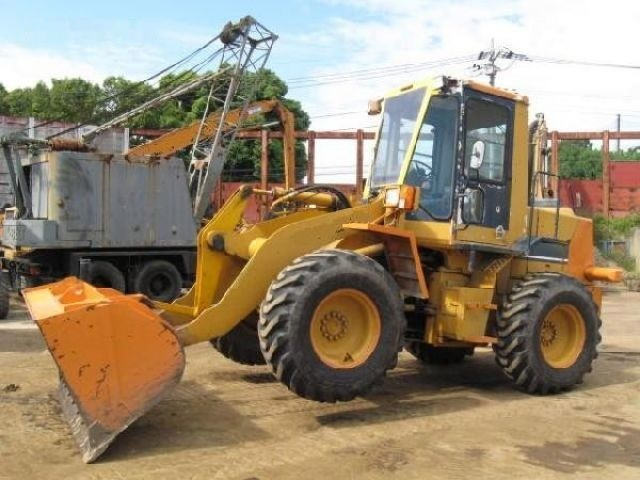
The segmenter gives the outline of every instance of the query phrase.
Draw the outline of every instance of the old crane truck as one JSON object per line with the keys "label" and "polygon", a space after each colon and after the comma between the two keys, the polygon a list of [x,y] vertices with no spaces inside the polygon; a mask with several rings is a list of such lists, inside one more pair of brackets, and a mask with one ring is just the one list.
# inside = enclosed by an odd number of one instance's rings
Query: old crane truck
{"label": "old crane truck", "polygon": [[[97,289],[74,277],[25,291],[25,300],[59,369],[61,407],[86,461],[94,461],[114,438],[176,386],[185,368],[185,347],[227,335],[249,318],[258,318],[254,345],[279,381],[300,397],[323,402],[347,401],[365,394],[393,368],[403,347],[422,362],[461,360],[479,346],[493,346],[498,366],[516,386],[529,393],[552,394],[574,387],[591,369],[600,339],[601,291],[596,281],[620,281],[620,270],[595,267],[591,221],[538,195],[545,149],[529,143],[540,141],[536,131],[529,135],[527,96],[475,82],[442,77],[402,86],[369,106],[372,113],[382,113],[371,170],[362,201],[346,205],[335,192],[309,187],[287,191],[266,191],[242,186],[198,234],[196,280],[189,292],[171,303],[153,302],[107,289]],[[277,216],[250,225],[243,220],[243,213],[252,195],[270,195],[279,207]]]}
{"label": "old crane truck", "polygon": [[[263,60],[255,58],[252,34],[260,25],[249,17],[236,24],[228,24],[220,35],[223,58],[236,58],[236,65],[225,63],[219,72],[206,75],[133,109],[94,129],[79,143],[60,139],[36,142],[23,137],[2,139],[2,151],[13,198],[9,208],[4,208],[2,227],[3,277],[0,287],[0,319],[8,314],[8,286],[33,286],[78,273],[82,260],[90,260],[88,282],[100,287],[110,287],[123,292],[139,292],[152,299],[170,301],[177,297],[182,287],[191,285],[194,277],[196,253],[196,235],[209,205],[213,189],[220,175],[229,143],[242,123],[259,115],[273,114],[282,127],[285,156],[294,155],[293,116],[277,99],[250,103],[248,97],[240,108],[229,109],[248,65],[260,69],[276,36],[264,30],[257,44],[267,54]],[[131,148],[123,154],[98,150],[95,140],[102,132],[163,101],[177,96],[215,79],[222,71],[230,81],[223,106],[190,125],[173,130],[150,142]],[[188,169],[175,154],[182,149],[203,143],[211,144],[208,156],[193,157]]]}

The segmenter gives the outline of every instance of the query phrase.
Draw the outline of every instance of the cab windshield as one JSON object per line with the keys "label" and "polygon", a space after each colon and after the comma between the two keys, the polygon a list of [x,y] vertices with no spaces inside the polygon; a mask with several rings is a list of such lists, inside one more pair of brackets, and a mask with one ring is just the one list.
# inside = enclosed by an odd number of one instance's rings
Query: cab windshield
{"label": "cab windshield", "polygon": [[420,88],[401,95],[385,99],[383,117],[378,137],[378,141],[370,179],[370,186],[374,189],[379,186],[398,183],[401,170],[406,153],[410,147],[412,138],[418,118],[419,111],[426,92],[426,88]]}

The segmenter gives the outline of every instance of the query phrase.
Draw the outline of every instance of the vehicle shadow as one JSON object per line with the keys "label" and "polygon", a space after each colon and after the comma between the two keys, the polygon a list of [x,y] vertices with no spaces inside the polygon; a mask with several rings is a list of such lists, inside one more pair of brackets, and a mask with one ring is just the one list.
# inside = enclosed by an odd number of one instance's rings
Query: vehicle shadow
{"label": "vehicle shadow", "polygon": [[[422,365],[407,353],[402,354],[397,368],[389,373],[383,384],[376,387],[362,399],[346,403],[320,404],[299,398],[277,382],[266,367],[241,367],[209,371],[197,381],[183,381],[166,399],[137,421],[117,438],[100,460],[105,462],[138,457],[151,456],[166,452],[204,448],[222,447],[269,439],[274,434],[258,425],[272,415],[302,415],[322,426],[339,429],[361,424],[373,424],[452,413],[493,404],[524,400],[532,397],[516,389],[496,365],[491,351],[482,350],[460,364],[445,366]],[[633,357],[632,361],[622,362],[605,353],[598,359],[594,370],[574,392],[583,392],[638,380],[640,373],[637,367],[640,356]],[[227,382],[233,386],[232,401],[226,393],[224,400],[215,393],[217,389],[224,389]],[[563,393],[555,397],[556,401],[562,401]],[[531,455],[534,462],[537,453],[533,449]],[[237,387],[245,383],[247,388]]]}
{"label": "vehicle shadow", "polygon": [[546,442],[539,446],[523,446],[517,447],[525,457],[525,462],[557,472],[574,474],[584,470],[591,470],[609,464],[614,464],[640,468],[640,428],[625,419],[613,416],[604,416],[588,421],[594,428],[574,442],[568,443],[556,442]]}
{"label": "vehicle shadow", "polygon": [[[355,423],[383,422],[455,412],[493,403],[523,400],[532,396],[517,389],[495,364],[493,352],[484,349],[460,364],[442,366],[421,364],[406,353],[402,354],[397,368],[389,374],[382,385],[372,390],[364,399],[375,405],[362,408],[362,404],[353,408],[346,406],[337,411],[317,416],[318,421],[323,425],[340,428],[350,426]],[[594,365],[594,371],[586,376],[583,384],[576,386],[573,392],[580,393],[615,385],[633,382],[640,379],[640,356],[625,357],[621,355],[601,354]],[[554,397],[561,402],[563,393]]]}
{"label": "vehicle shadow", "polygon": [[185,381],[178,385],[172,394],[135,422],[126,430],[120,434],[98,462],[106,462],[150,456],[173,451],[191,450],[201,448],[211,448],[228,446],[267,438],[269,435],[245,415],[240,414],[229,402],[223,401],[212,391],[195,382]]}
{"label": "vehicle shadow", "polygon": [[408,354],[402,354],[396,369],[389,373],[383,384],[375,388],[363,398],[373,406],[350,408],[341,408],[340,411],[318,416],[318,421],[323,425],[339,428],[351,426],[355,423],[377,423],[444,414],[479,407],[498,398],[505,400],[516,400],[522,396],[512,388],[509,381],[492,363],[492,359],[483,354],[477,354],[460,364],[446,365],[423,365]]}

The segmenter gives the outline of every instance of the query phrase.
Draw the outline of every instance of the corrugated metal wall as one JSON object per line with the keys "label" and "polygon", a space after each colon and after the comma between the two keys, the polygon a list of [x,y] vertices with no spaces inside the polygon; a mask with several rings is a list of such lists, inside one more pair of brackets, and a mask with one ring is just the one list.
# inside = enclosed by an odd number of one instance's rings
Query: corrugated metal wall
{"label": "corrugated metal wall", "polygon": [[[610,162],[610,215],[615,216],[623,216],[633,212],[640,212],[640,162]],[[573,207],[578,213],[590,215],[603,212],[603,184],[602,179],[593,180],[565,179],[560,181],[559,196],[562,205]]]}

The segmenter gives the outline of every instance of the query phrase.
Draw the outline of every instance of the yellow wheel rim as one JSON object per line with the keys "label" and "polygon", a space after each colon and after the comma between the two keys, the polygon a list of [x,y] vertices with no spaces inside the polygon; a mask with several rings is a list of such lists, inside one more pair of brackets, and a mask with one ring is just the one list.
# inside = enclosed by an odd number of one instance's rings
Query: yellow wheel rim
{"label": "yellow wheel rim", "polygon": [[381,329],[381,322],[377,307],[368,296],[359,290],[346,288],[333,291],[322,300],[316,308],[313,314],[310,326],[311,343],[315,352],[323,363],[333,368],[340,369],[348,369],[357,367],[363,364],[375,349],[379,341]]}
{"label": "yellow wheel rim", "polygon": [[573,305],[561,304],[551,309],[543,321],[540,333],[540,344],[544,359],[549,366],[559,369],[571,367],[576,361],[584,347],[586,336],[586,330],[584,321],[579,311]]}

